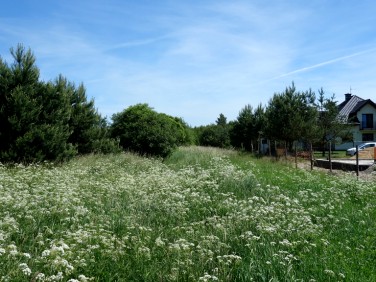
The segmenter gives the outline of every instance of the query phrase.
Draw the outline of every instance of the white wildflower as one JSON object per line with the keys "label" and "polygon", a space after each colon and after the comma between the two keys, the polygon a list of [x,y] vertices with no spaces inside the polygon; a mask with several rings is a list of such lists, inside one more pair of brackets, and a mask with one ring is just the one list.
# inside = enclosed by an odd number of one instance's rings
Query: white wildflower
{"label": "white wildflower", "polygon": [[74,269],[74,267],[65,259],[60,258],[56,258],[53,262],[53,263],[56,267],[60,267],[60,266],[65,268],[65,273],[70,274]]}
{"label": "white wildflower", "polygon": [[19,266],[19,267],[23,273],[24,275],[29,276],[30,276],[32,272],[31,270],[26,263],[21,263]]}
{"label": "white wildflower", "polygon": [[159,247],[161,247],[165,245],[165,242],[160,238],[162,237],[158,237],[155,241],[155,244]]}
{"label": "white wildflower", "polygon": [[50,254],[50,250],[44,250],[42,253],[42,257],[48,257]]}
{"label": "white wildflower", "polygon": [[54,254],[52,255],[60,253],[62,256],[65,252],[64,248],[63,246],[59,246],[53,245],[51,248],[51,254]]}
{"label": "white wildflower", "polygon": [[200,281],[205,281],[203,282],[212,281],[218,281],[218,278],[217,277],[213,275],[209,275],[208,273],[205,273],[204,276],[200,277],[199,280]]}
{"label": "white wildflower", "polygon": [[47,281],[59,281],[63,280],[64,276],[63,278],[63,274],[62,272],[58,272],[58,274],[57,275],[53,275],[49,277],[48,277]]}
{"label": "white wildflower", "polygon": [[79,281],[83,282],[87,282],[91,280],[91,279],[82,274],[78,276]]}
{"label": "white wildflower", "polygon": [[16,256],[18,253],[18,251],[16,250],[10,250],[9,253],[11,256]]}
{"label": "white wildflower", "polygon": [[287,246],[292,246],[292,245],[291,241],[290,243],[288,239],[284,239],[278,243],[282,244],[280,245]]}
{"label": "white wildflower", "polygon": [[45,279],[45,274],[43,273],[38,273],[35,277],[35,281],[44,281]]}
{"label": "white wildflower", "polygon": [[325,272],[324,273],[328,274],[329,276],[333,276],[334,278],[335,274],[334,271],[327,269],[323,271]]}
{"label": "white wildflower", "polygon": [[150,249],[147,247],[143,246],[139,248],[138,251],[140,254],[149,259],[150,259],[151,255],[150,253]]}

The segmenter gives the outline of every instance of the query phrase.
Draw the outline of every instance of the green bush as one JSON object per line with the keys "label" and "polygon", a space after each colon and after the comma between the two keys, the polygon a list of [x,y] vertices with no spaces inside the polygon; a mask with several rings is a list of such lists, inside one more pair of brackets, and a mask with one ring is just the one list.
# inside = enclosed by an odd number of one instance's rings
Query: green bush
{"label": "green bush", "polygon": [[144,155],[163,157],[167,156],[178,146],[187,141],[186,131],[182,123],[181,123],[176,119],[165,114],[158,113],[151,108],[146,104],[137,104],[126,109],[120,113],[113,115],[113,122],[111,126],[111,136],[119,141],[120,146],[124,149]]}

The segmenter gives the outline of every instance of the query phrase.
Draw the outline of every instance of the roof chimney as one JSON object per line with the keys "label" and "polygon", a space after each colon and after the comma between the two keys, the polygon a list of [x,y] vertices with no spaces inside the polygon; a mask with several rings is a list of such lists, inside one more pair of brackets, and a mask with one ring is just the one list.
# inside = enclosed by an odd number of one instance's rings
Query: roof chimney
{"label": "roof chimney", "polygon": [[345,95],[345,100],[346,102],[350,100],[352,98],[352,94],[348,93],[346,94]]}

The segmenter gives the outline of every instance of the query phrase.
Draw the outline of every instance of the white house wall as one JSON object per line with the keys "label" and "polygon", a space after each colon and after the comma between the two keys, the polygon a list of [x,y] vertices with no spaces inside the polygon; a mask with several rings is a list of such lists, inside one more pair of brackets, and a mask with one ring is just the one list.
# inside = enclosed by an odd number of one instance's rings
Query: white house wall
{"label": "white house wall", "polygon": [[[361,108],[357,114],[357,117],[360,122],[362,122],[362,115],[365,114],[373,114],[373,125],[375,125],[376,121],[376,109],[372,106],[369,104],[368,104]],[[362,140],[362,138],[358,139],[356,140]]]}
{"label": "white house wall", "polygon": [[[351,134],[352,132],[354,142],[339,143],[335,144],[335,150],[346,150],[362,143],[365,143],[361,141],[362,139],[362,135],[360,131],[359,130],[359,125],[354,125],[350,130]],[[359,141],[354,141],[356,140],[361,140]]]}

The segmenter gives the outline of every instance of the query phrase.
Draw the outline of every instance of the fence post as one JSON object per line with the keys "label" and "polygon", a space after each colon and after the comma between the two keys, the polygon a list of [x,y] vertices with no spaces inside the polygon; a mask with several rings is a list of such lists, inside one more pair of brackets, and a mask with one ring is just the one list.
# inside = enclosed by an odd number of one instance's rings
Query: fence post
{"label": "fence post", "polygon": [[359,177],[359,154],[358,145],[356,145],[356,170],[357,180]]}
{"label": "fence post", "polygon": [[284,144],[285,152],[285,160],[287,160],[287,143],[285,140]]}
{"label": "fence post", "polygon": [[330,171],[332,174],[332,167],[331,152],[331,144],[332,146],[331,141],[329,141],[329,161]]}
{"label": "fence post", "polygon": [[295,168],[298,168],[297,151],[297,141],[293,141],[295,142],[295,150],[294,148],[295,152]]}
{"label": "fence post", "polygon": [[[313,150],[312,141],[310,144],[310,157],[311,167],[311,171],[313,170],[313,166],[314,162],[313,157],[314,159]],[[376,151],[376,146],[375,149]]]}

